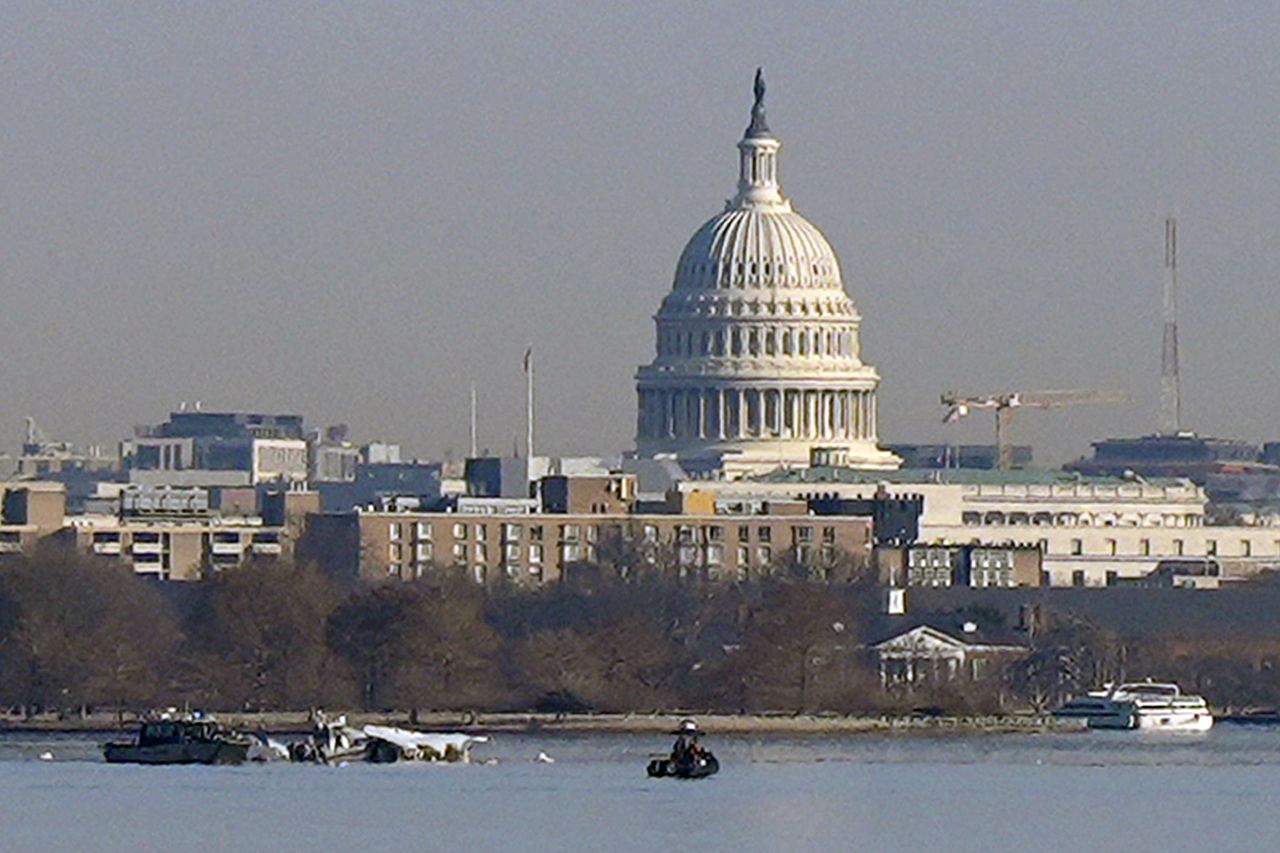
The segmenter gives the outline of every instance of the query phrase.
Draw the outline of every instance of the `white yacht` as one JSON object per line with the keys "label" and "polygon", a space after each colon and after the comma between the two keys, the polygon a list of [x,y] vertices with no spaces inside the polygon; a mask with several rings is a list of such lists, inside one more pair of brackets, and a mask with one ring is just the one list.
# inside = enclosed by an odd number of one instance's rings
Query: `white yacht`
{"label": "white yacht", "polygon": [[1183,694],[1175,683],[1139,682],[1107,685],[1105,689],[1071,699],[1055,712],[1055,716],[1085,719],[1088,727],[1098,729],[1130,729],[1204,732],[1213,726],[1213,718],[1202,696]]}

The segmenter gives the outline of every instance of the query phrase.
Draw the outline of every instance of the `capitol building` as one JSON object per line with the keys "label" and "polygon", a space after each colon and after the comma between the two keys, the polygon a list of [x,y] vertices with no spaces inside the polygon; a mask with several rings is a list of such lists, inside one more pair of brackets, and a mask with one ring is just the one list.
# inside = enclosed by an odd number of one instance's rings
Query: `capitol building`
{"label": "capitol building", "polygon": [[877,370],[862,360],[859,339],[861,316],[844,288],[838,258],[821,231],[795,211],[780,189],[778,164],[781,145],[766,122],[763,79],[758,71],[750,124],[738,145],[740,170],[736,195],[692,236],[679,259],[672,288],[656,314],[656,356],[638,371],[637,453],[640,457],[677,459],[690,472],[716,472],[731,478],[786,467],[802,467],[819,463],[880,470],[898,468],[899,458],[878,447]]}

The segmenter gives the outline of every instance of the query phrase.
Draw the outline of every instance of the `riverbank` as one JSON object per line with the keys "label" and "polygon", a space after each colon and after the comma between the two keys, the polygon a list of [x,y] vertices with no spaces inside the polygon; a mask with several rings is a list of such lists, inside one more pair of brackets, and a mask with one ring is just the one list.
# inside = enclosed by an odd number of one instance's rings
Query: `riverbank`
{"label": "riverbank", "polygon": [[[695,716],[701,728],[711,734],[845,735],[870,734],[984,734],[1054,732],[1076,730],[1078,724],[1040,715],[963,716],[841,716],[776,714],[742,715],[700,714],[685,712],[642,714],[570,714],[524,713],[462,714],[455,712],[418,713],[415,719],[405,712],[375,714],[351,711],[347,716],[350,725],[391,725],[426,730],[455,730],[493,733],[508,732],[538,732],[647,734],[669,732],[682,716]],[[136,718],[127,714],[122,720],[114,713],[94,713],[81,716],[38,715],[29,719],[14,715],[0,715],[0,732],[74,732],[113,731],[132,726]],[[217,718],[231,727],[285,734],[310,732],[311,724],[308,712],[218,713]]]}

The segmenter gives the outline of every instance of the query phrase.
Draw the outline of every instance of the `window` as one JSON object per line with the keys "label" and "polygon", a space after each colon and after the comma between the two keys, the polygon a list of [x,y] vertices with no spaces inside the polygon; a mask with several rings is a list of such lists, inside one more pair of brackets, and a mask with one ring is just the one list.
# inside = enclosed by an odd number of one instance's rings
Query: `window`
{"label": "window", "polygon": [[759,564],[767,566],[772,560],[772,549],[767,546],[760,546],[757,550],[758,560]]}
{"label": "window", "polygon": [[1245,557],[1252,557],[1252,544],[1250,540],[1241,540],[1241,554]]}
{"label": "window", "polygon": [[508,562],[514,562],[520,560],[521,549],[518,543],[507,543],[504,550],[505,558]]}
{"label": "window", "polygon": [[488,562],[488,552],[487,545],[480,543],[476,543],[475,548],[475,560]]}
{"label": "window", "polygon": [[707,545],[706,552],[706,559],[709,564],[719,564],[723,562],[723,547],[720,545]]}
{"label": "window", "polygon": [[1081,539],[1072,539],[1070,545],[1070,551],[1071,555],[1079,556],[1083,554],[1083,544]]}
{"label": "window", "polygon": [[429,522],[418,521],[416,525],[416,535],[419,540],[429,540],[433,538],[433,531],[432,524]]}
{"label": "window", "polygon": [[750,537],[750,529],[748,525],[740,525],[738,528],[738,537],[739,541],[747,541]]}
{"label": "window", "polygon": [[835,537],[835,528],[829,526],[822,529],[822,542],[828,544],[834,544],[836,540]]}
{"label": "window", "polygon": [[744,545],[740,545],[737,549],[737,562],[740,567],[748,565],[750,561],[750,550],[748,546]]}
{"label": "window", "polygon": [[399,562],[402,558],[401,544],[397,542],[389,544],[389,560],[393,562]]}
{"label": "window", "polygon": [[433,544],[430,542],[419,542],[416,547],[416,559],[421,562],[433,560]]}
{"label": "window", "polygon": [[1139,551],[1141,556],[1150,556],[1151,552],[1151,544],[1149,539],[1144,538],[1139,541]]}
{"label": "window", "polygon": [[476,540],[482,542],[488,539],[487,533],[488,529],[486,525],[476,524],[475,526],[475,534]]}
{"label": "window", "polygon": [[1106,539],[1106,546],[1108,555],[1115,556],[1117,553],[1117,541],[1114,539]]}
{"label": "window", "polygon": [[542,525],[534,525],[530,527],[530,533],[529,533],[531,541],[539,542],[543,540],[543,529]]}
{"label": "window", "polygon": [[401,536],[400,525],[397,523],[392,523],[388,525],[388,537],[390,541],[395,542],[400,540]]}
{"label": "window", "polygon": [[453,545],[453,562],[461,564],[466,562],[466,547],[465,543],[458,543]]}
{"label": "window", "polygon": [[648,543],[656,543],[658,540],[658,530],[655,524],[644,524],[642,532],[643,540]]}
{"label": "window", "polygon": [[793,529],[794,533],[794,538],[796,542],[811,542],[813,539],[813,528],[810,526],[798,526]]}
{"label": "window", "polygon": [[771,528],[767,527],[760,527],[757,529],[758,539],[761,543],[767,543],[771,542]]}
{"label": "window", "polygon": [[566,541],[576,541],[579,537],[579,526],[575,524],[562,524],[560,527],[561,538]]}
{"label": "window", "polygon": [[599,536],[599,529],[597,525],[591,524],[593,525],[587,525],[586,530],[586,537],[588,542],[593,543],[598,542]]}
{"label": "window", "polygon": [[521,530],[519,524],[511,523],[505,523],[503,526],[503,539],[509,541],[519,539]]}
{"label": "window", "polygon": [[1175,539],[1172,543],[1173,551],[1175,555],[1182,556],[1184,553],[1184,544],[1182,539]]}
{"label": "window", "polygon": [[1207,557],[1208,556],[1216,556],[1218,553],[1217,541],[1212,539],[1207,539],[1205,547]]}
{"label": "window", "polygon": [[529,546],[529,561],[532,563],[542,563],[544,554],[543,546],[539,544]]}
{"label": "window", "polygon": [[467,538],[467,526],[462,523],[455,523],[453,526],[453,536],[455,539],[464,540]]}

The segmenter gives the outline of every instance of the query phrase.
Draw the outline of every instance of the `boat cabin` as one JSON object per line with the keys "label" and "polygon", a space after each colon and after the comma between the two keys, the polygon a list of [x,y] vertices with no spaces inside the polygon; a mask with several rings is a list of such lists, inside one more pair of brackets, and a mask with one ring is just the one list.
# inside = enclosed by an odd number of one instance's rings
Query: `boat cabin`
{"label": "boat cabin", "polygon": [[218,725],[211,721],[187,721],[162,720],[144,722],[139,733],[138,746],[147,746],[211,741],[219,735]]}

